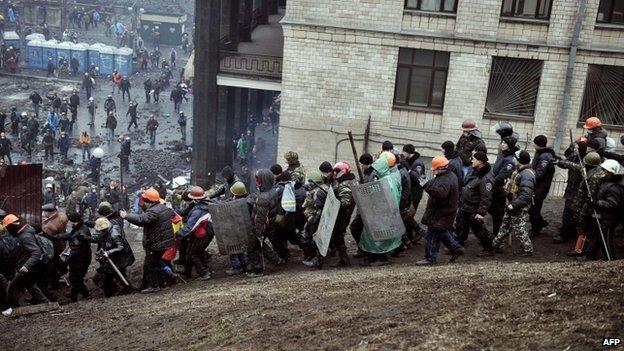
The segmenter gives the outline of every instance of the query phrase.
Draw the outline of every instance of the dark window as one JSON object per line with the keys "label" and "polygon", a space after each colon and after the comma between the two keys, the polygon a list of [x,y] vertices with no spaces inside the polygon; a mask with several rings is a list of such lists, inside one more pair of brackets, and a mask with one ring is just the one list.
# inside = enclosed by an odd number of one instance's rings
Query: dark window
{"label": "dark window", "polygon": [[405,0],[405,8],[410,9],[426,11],[437,12],[442,12],[455,13],[457,9],[457,0]]}
{"label": "dark window", "polygon": [[489,83],[485,109],[486,114],[519,116],[526,117],[533,117],[534,115],[538,92],[543,61],[500,57],[494,57],[493,60]]}
{"label": "dark window", "polygon": [[397,73],[394,103],[398,105],[411,106],[427,108],[442,109],[444,101],[446,83],[449,61],[449,53],[445,52],[425,50],[401,48],[399,52],[399,59]]}
{"label": "dark window", "polygon": [[624,125],[624,67],[596,65],[589,65],[585,90],[581,111],[580,120],[584,121],[586,119],[593,116],[599,117],[604,124],[618,125],[620,126]]}
{"label": "dark window", "polygon": [[506,17],[515,17],[535,19],[549,19],[552,4],[552,0],[503,0],[501,11],[501,16]]}
{"label": "dark window", "polygon": [[601,23],[624,24],[624,0],[601,0],[600,3],[599,10],[598,8],[597,22]]}

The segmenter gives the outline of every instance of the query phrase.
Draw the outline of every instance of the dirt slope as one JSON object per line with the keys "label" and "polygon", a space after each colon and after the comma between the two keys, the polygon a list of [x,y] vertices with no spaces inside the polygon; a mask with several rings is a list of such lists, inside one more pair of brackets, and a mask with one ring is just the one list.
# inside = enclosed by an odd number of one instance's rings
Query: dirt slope
{"label": "dirt slope", "polygon": [[602,337],[622,337],[624,333],[623,261],[608,263],[504,263],[490,262],[421,268],[410,265],[395,265],[389,267],[279,273],[261,278],[194,282],[149,296],[131,295],[86,301],[64,306],[64,315],[42,315],[13,320],[0,320],[0,344],[6,349],[96,350],[105,346],[115,350],[146,349],[347,349],[424,349],[459,350],[560,349],[583,350],[601,348]]}

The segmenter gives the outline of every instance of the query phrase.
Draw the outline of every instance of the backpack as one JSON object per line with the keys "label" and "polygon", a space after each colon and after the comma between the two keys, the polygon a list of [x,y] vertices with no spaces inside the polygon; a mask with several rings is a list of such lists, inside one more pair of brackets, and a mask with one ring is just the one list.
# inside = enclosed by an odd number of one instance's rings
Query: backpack
{"label": "backpack", "polygon": [[52,242],[47,238],[42,235],[36,234],[35,233],[35,237],[37,244],[40,248],[42,252],[42,256],[41,261],[45,264],[53,260],[55,253],[54,247]]}
{"label": "backpack", "polygon": [[291,181],[285,184],[281,200],[281,206],[285,212],[292,212],[290,213],[296,212],[296,200],[294,190],[294,182]]}

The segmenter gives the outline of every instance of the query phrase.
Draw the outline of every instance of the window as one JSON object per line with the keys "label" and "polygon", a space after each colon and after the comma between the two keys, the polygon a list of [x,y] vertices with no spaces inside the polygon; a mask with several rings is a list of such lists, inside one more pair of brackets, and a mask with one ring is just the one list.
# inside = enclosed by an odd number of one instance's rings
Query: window
{"label": "window", "polygon": [[438,109],[441,110],[443,106],[449,61],[449,53],[447,52],[401,48],[399,52],[399,59],[397,72],[394,104],[399,105]]}
{"label": "window", "polygon": [[485,115],[498,115],[528,117],[533,117],[534,115],[540,81],[540,78],[543,61],[500,57],[494,57],[491,70],[485,109]]}
{"label": "window", "polygon": [[547,20],[550,16],[552,0],[503,0],[501,12],[501,16],[506,17],[512,17]]}
{"label": "window", "polygon": [[457,9],[457,0],[405,0],[405,8],[424,11],[439,12],[455,13]]}
{"label": "window", "polygon": [[599,117],[604,124],[617,125],[621,126],[624,125],[624,67],[596,65],[589,65],[585,91],[581,111],[580,121],[595,116]]}
{"label": "window", "polygon": [[601,0],[599,6],[597,18],[597,22],[602,23],[620,24],[624,25],[624,0]]}

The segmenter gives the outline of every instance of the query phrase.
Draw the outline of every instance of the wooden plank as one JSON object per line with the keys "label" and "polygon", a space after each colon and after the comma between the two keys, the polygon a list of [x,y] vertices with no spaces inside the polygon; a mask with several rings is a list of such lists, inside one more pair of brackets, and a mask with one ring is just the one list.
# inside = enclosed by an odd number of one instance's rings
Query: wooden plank
{"label": "wooden plank", "polygon": [[56,302],[51,302],[47,303],[40,304],[14,308],[10,318],[16,318],[31,315],[49,312],[51,311],[55,311],[60,309],[60,305]]}

